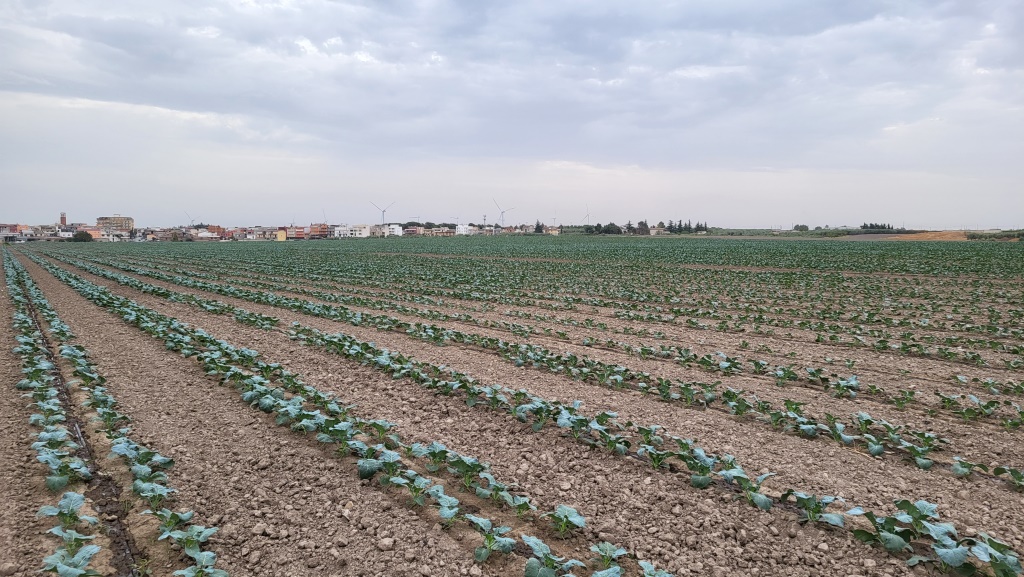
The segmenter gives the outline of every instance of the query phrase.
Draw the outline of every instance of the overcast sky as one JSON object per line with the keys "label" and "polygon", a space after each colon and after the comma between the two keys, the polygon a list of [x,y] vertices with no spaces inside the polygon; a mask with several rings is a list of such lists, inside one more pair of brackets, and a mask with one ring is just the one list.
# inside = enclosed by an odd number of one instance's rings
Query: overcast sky
{"label": "overcast sky", "polygon": [[371,202],[393,205],[387,220],[493,222],[499,215],[492,198],[509,210],[505,222],[580,223],[589,210],[591,222],[687,219],[734,227],[859,224],[868,220],[920,228],[1024,228],[1024,3],[1020,0],[925,2],[792,0],[603,2],[570,0],[462,1],[213,1],[5,0],[0,12],[0,222],[54,222],[62,209],[76,223],[119,212],[152,227],[200,221],[231,225],[331,222],[380,222]]}

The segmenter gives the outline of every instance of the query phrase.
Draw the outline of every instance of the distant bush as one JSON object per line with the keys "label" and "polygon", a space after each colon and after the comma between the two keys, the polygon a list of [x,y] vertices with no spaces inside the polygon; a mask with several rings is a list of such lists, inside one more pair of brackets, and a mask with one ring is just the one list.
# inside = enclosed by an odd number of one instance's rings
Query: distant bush
{"label": "distant bush", "polygon": [[1005,240],[1017,238],[1021,238],[1024,239],[1024,230],[1011,230],[992,233],[982,233],[968,232],[967,235],[968,240]]}
{"label": "distant bush", "polygon": [[70,242],[91,242],[94,240],[91,234],[85,231],[78,231],[71,237]]}

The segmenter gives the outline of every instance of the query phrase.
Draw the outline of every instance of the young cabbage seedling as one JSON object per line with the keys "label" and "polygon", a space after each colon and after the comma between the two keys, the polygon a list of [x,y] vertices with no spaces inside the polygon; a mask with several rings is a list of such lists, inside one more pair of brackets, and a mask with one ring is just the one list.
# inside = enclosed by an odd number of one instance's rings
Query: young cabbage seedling
{"label": "young cabbage seedling", "polygon": [[209,528],[197,525],[189,525],[186,530],[176,530],[171,532],[170,536],[190,557],[194,558],[200,553],[200,545],[205,542],[214,534],[219,530],[215,527]]}
{"label": "young cabbage seedling", "polygon": [[81,523],[85,523],[91,525],[98,523],[98,518],[85,515],[79,515],[79,511],[85,502],[85,497],[80,494],[72,492],[67,492],[62,495],[57,506],[42,506],[37,513],[37,517],[56,517],[63,528],[73,528],[77,526]]}
{"label": "young cabbage seedling", "polygon": [[444,526],[449,528],[455,521],[459,511],[459,499],[445,494],[444,489],[442,485],[433,485],[425,492],[434,499]]}
{"label": "young cabbage seedling", "polygon": [[160,520],[160,526],[161,534],[158,538],[159,541],[172,536],[171,533],[175,531],[179,526],[184,524],[191,520],[195,513],[190,511],[178,513],[167,509],[162,509],[156,512],[147,509],[141,513],[142,515],[152,514]]}
{"label": "young cabbage seedling", "polygon": [[599,555],[595,560],[601,568],[606,569],[610,568],[617,563],[618,558],[627,554],[626,550],[608,542],[603,542],[590,546],[590,551]]}
{"label": "young cabbage seedling", "polygon": [[838,527],[844,527],[844,520],[842,515],[838,513],[826,513],[825,511],[829,505],[835,502],[844,502],[840,497],[826,496],[818,497],[789,489],[781,496],[780,501],[784,503],[792,496],[801,510],[801,516],[800,523],[815,522],[823,522]]}
{"label": "young cabbage seedling", "polygon": [[194,565],[181,570],[175,571],[172,575],[184,577],[228,577],[228,572],[214,567],[216,560],[216,554],[210,551],[204,551],[193,557]]}
{"label": "young cabbage seedling", "polygon": [[506,491],[502,491],[499,495],[503,502],[514,510],[517,516],[521,518],[525,516],[528,513],[536,510],[536,506],[533,505],[528,497],[524,496],[513,495]]}
{"label": "young cabbage seedling", "polygon": [[980,463],[971,463],[957,456],[958,457],[954,457],[954,462],[952,466],[952,470],[955,476],[965,478],[969,477],[973,473],[974,469],[979,469],[987,473],[989,472],[989,468],[985,465]]}
{"label": "young cabbage seedling", "polygon": [[1024,491],[1024,470],[1007,467],[997,467],[992,471],[995,476],[1007,475],[1007,479],[1013,488],[1019,491]]}
{"label": "young cabbage seedling", "polygon": [[461,477],[464,492],[472,489],[474,480],[479,474],[486,471],[490,468],[486,463],[482,463],[473,457],[460,455],[449,459],[447,468],[450,473]]}
{"label": "young cabbage seedling", "polygon": [[907,405],[915,400],[916,391],[908,390],[901,390],[898,396],[891,399],[892,403],[900,410],[904,410]]}
{"label": "young cabbage seedling", "polygon": [[640,434],[644,442],[644,444],[659,447],[663,444],[663,438],[656,433],[663,428],[659,425],[652,425],[649,427],[637,426],[637,430]]}
{"label": "young cabbage seedling", "polygon": [[79,533],[73,529],[57,526],[50,529],[48,533],[58,536],[63,540],[64,547],[72,556],[77,552],[89,541],[93,540],[96,537],[92,535],[86,535]]}
{"label": "young cabbage seedling", "polygon": [[888,552],[897,553],[911,549],[909,544],[915,535],[911,529],[899,526],[897,520],[893,517],[878,517],[869,511],[865,511],[859,507],[847,511],[847,514],[855,516],[863,515],[871,524],[874,531],[862,529],[853,529],[853,536],[863,542],[871,544],[876,543],[882,545]]}
{"label": "young cabbage seedling", "polygon": [[421,476],[415,471],[410,469],[402,472],[401,476],[394,476],[389,479],[389,484],[396,486],[402,486],[409,490],[411,497],[411,504],[414,506],[424,506],[428,488],[432,485],[432,480],[426,477]]}
{"label": "young cabbage seedling", "polygon": [[758,508],[766,511],[771,509],[772,503],[771,498],[759,492],[761,486],[766,479],[776,474],[774,473],[765,473],[752,480],[747,475],[742,469],[732,462],[733,467],[718,472],[718,475],[722,477],[728,483],[737,483],[743,492],[744,498],[751,504]]}
{"label": "young cabbage seedling", "polygon": [[644,444],[637,452],[637,455],[641,457],[646,456],[649,460],[652,468],[659,469],[665,466],[665,461],[671,456],[675,454],[673,451],[661,451],[652,446]]}
{"label": "young cabbage seedling", "polygon": [[88,564],[101,548],[95,545],[86,545],[73,554],[65,548],[60,548],[53,554],[43,559],[44,567],[41,571],[55,573],[61,576],[98,577],[102,575],[92,569],[88,568]]}
{"label": "young cabbage seedling", "polygon": [[991,537],[985,533],[979,533],[978,537],[972,540],[974,544],[970,551],[972,555],[984,563],[988,563],[992,569],[996,577],[1013,577],[1022,573],[1022,568],[1018,554],[1011,549],[1007,544]]}
{"label": "young cabbage seedling", "polygon": [[484,563],[493,551],[498,551],[507,554],[511,552],[515,544],[515,539],[502,536],[512,530],[510,527],[503,526],[499,527],[493,527],[491,520],[468,514],[464,517],[480,532],[483,537],[483,545],[475,549],[475,559],[477,563]]}
{"label": "young cabbage seedling", "polygon": [[530,547],[534,556],[527,561],[525,570],[524,577],[556,577],[567,574],[574,568],[586,568],[583,563],[574,559],[567,559],[553,555],[550,548],[540,539],[529,535],[521,535],[522,541]]}
{"label": "young cabbage seedling", "polygon": [[430,461],[425,467],[431,472],[437,472],[447,462],[450,452],[444,445],[435,441],[426,447],[426,455]]}
{"label": "young cabbage seedling", "polygon": [[711,474],[715,466],[718,461],[716,457],[707,455],[702,448],[696,447],[689,453],[681,452],[677,454],[684,462],[691,473],[691,485],[696,488],[703,489],[709,486],[712,482]]}
{"label": "young cabbage seedling", "polygon": [[138,480],[134,480],[132,490],[138,495],[148,501],[151,509],[158,509],[165,499],[169,497],[171,493],[176,492],[174,489],[155,483],[149,483]]}
{"label": "young cabbage seedling", "polygon": [[672,574],[667,572],[668,571],[657,569],[651,562],[640,560],[639,565],[643,573],[642,577],[674,577]]}
{"label": "young cabbage seedling", "polygon": [[551,519],[555,531],[560,538],[564,538],[572,532],[586,526],[585,518],[581,515],[573,508],[563,504],[559,504],[554,511],[542,514],[541,517],[547,517]]}

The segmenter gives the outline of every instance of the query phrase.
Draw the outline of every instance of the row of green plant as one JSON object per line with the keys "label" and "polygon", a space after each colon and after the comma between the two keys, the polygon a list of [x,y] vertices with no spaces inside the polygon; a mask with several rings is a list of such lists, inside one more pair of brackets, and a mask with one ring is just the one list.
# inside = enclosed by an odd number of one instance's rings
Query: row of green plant
{"label": "row of green plant", "polygon": [[[586,380],[593,374],[603,384],[610,383],[599,379],[603,376],[618,382],[625,378],[640,384],[651,379],[649,374],[626,370],[569,354],[556,355],[540,346],[512,343],[433,325],[405,322],[390,316],[362,314],[341,306],[337,307],[255,291],[171,276],[163,273],[133,267],[133,272],[192,287],[331,319],[345,321],[355,325],[366,324],[382,330],[396,330],[438,344],[453,342],[468,344],[498,351],[502,356],[519,364],[531,361],[536,365],[538,357],[548,364],[560,366],[575,378]],[[742,372],[742,360],[720,353],[699,355],[688,349],[670,345],[648,346],[586,338],[582,344],[618,350],[644,358],[668,359],[684,366],[696,365],[709,371],[730,375]],[[855,397],[862,386],[856,377],[830,379],[823,368],[807,368],[808,380],[839,397]],[[772,366],[766,361],[752,360],[753,374],[773,376],[777,385],[800,380],[792,366]],[[500,328],[524,336],[529,336],[529,326],[517,331],[518,324],[488,322],[489,328]],[[123,276],[81,263],[71,263],[116,280]],[[899,395],[889,400],[900,408],[913,401],[913,396]],[[1018,407],[1011,417],[1002,420],[1005,427],[1022,420]],[[868,393],[885,394],[881,388],[868,386]],[[998,405],[991,411],[976,414],[981,418],[993,415]],[[513,358],[508,352],[518,349],[521,353]],[[125,276],[136,284],[151,286]],[[1006,407],[1016,406],[1007,402]]]}
{"label": "row of green plant", "polygon": [[[91,300],[118,313],[128,322],[163,340],[168,348],[200,360],[208,373],[238,389],[247,403],[275,416],[276,423],[301,433],[315,433],[319,442],[339,445],[338,453],[355,457],[359,478],[377,479],[382,486],[408,490],[412,507],[425,506],[429,497],[446,527],[465,519],[482,535],[482,545],[476,550],[476,559],[483,563],[493,551],[510,552],[512,548],[502,535],[507,532],[504,527],[494,527],[490,519],[460,513],[460,499],[445,493],[443,485],[418,472],[404,458],[421,458],[426,462],[423,468],[432,473],[445,470],[460,480],[463,489],[523,516],[536,509],[526,496],[512,493],[510,485],[498,481],[491,473],[488,465],[468,456],[461,455],[439,443],[405,445],[399,438],[393,423],[381,420],[365,420],[348,413],[353,408],[305,384],[278,364],[262,362],[255,351],[236,348],[199,330],[191,329],[172,319],[110,293],[40,261],[47,269]],[[562,537],[585,525],[585,520],[571,507],[559,505],[556,509],[540,516],[550,519],[555,533]],[[558,559],[549,552],[526,565],[528,575],[539,562],[541,569],[549,568],[546,564]],[[617,567],[606,567],[593,575],[606,576],[619,575]],[[156,492],[149,496],[155,500],[166,498],[166,494]],[[561,565],[570,568],[582,563],[565,561]],[[652,567],[650,575],[669,575]],[[535,552],[540,539],[525,536],[533,540]]]}
{"label": "row of green plant", "polygon": [[[50,491],[57,492],[71,485],[87,482],[93,475],[89,464],[76,454],[81,447],[65,424],[68,420],[68,412],[58,386],[58,373],[40,329],[33,318],[29,297],[24,288],[24,273],[5,248],[3,251],[6,289],[14,307],[13,322],[18,345],[14,350],[21,360],[23,378],[15,386],[33,401],[29,406],[36,411],[29,417],[29,422],[38,429],[32,447],[36,452],[37,460],[47,466],[49,471],[44,484]],[[78,514],[85,501],[83,494],[67,490],[56,504],[41,507],[37,513],[38,517],[55,517],[59,524],[47,531],[62,541],[55,552],[43,559],[43,572],[90,577],[100,575],[90,565],[102,548],[90,543],[96,536],[88,533],[90,527],[99,521],[92,516]],[[59,325],[53,328],[58,331],[68,331],[67,327]]]}
{"label": "row of green plant", "polygon": [[[631,308],[629,303],[672,305],[690,304],[701,314],[727,308],[756,313],[800,314],[802,306],[815,302],[825,303],[807,310],[806,319],[839,320],[843,318],[864,323],[879,323],[892,327],[907,326],[908,313],[923,311],[925,319],[943,312],[959,314],[963,305],[992,322],[1024,319],[1024,310],[1011,308],[1004,311],[976,306],[980,298],[1005,298],[1012,306],[1015,295],[990,282],[974,279],[966,292],[958,280],[899,277],[882,278],[862,276],[808,274],[801,271],[792,272],[679,269],[667,264],[639,266],[622,263],[605,271],[599,279],[585,276],[582,263],[522,263],[517,269],[489,267],[462,268],[453,272],[446,261],[390,255],[385,269],[369,255],[347,252],[343,266],[320,250],[299,251],[302,258],[277,259],[272,249],[239,247],[246,257],[218,261],[217,268],[243,275],[254,271],[286,277],[374,286],[387,294],[393,286],[411,285],[410,290],[423,294],[441,287],[454,287],[442,296],[464,300],[481,300],[493,295],[514,295],[590,307]],[[224,256],[210,253],[202,256],[157,247],[147,253],[147,261],[170,264],[191,263],[208,269],[210,258]],[[886,317],[879,310],[863,307],[858,297],[875,299],[881,295],[886,299],[884,308],[901,310],[900,318]],[[701,286],[701,294],[676,287]],[[660,275],[676,276],[669,282],[656,282]],[[569,280],[587,278],[586,283],[566,284]],[[937,292],[943,285],[949,285],[948,293]],[[243,261],[247,264],[243,270],[234,263]],[[606,296],[617,300],[603,300],[592,295]],[[770,291],[758,292],[758,287],[770,287]],[[169,258],[161,258],[156,252],[164,252]],[[526,267],[539,269],[527,274]],[[222,252],[236,249],[226,246]],[[273,247],[288,250],[297,247]],[[538,306],[531,302],[521,306]],[[471,285],[472,290],[459,289]]]}
{"label": "row of green plant", "polygon": [[142,282],[132,277],[120,274],[77,260],[78,261],[66,261],[75,266],[101,277],[109,279],[142,292],[180,303],[192,305],[211,313],[232,315],[239,322],[266,330],[273,328],[279,324],[279,319],[269,316],[256,313],[219,301],[204,298],[189,294],[173,291],[147,283]]}
{"label": "row of green plant", "polygon": [[[794,365],[774,365],[764,360],[749,360],[752,375],[771,377],[777,386],[781,387],[791,383],[810,384],[814,389],[820,388],[837,398],[855,398],[861,392],[876,397],[882,397],[901,410],[918,400],[914,391],[901,391],[895,395],[888,394],[885,389],[871,384],[863,385],[855,374],[844,378],[821,367],[805,367],[802,374]],[[731,357],[721,352],[699,355],[690,349],[671,345],[637,345],[609,339],[604,341],[588,338],[581,343],[585,346],[612,350],[645,359],[653,359],[670,361],[685,367],[697,366],[707,371],[727,376],[742,373],[744,364],[741,359]],[[948,410],[956,416],[969,420],[998,416],[997,411],[1001,405],[1007,407],[1010,416],[1000,421],[1005,428],[1018,428],[1021,416],[1020,407],[1010,401],[977,401],[986,406],[986,410],[965,416],[946,403],[940,403],[939,408]],[[1004,383],[990,378],[985,380],[957,377],[958,384],[979,383],[991,393],[998,395],[1024,395],[1024,384],[1010,380]],[[626,372],[632,380],[640,382],[650,378],[646,373]],[[935,409],[929,409],[931,415],[935,417]],[[846,364],[852,368],[852,361]]]}
{"label": "row of green plant", "polygon": [[[615,387],[630,385],[645,393],[657,393],[662,400],[683,402],[690,406],[710,407],[721,399],[723,408],[736,415],[749,414],[771,424],[777,430],[794,432],[802,437],[831,439],[845,446],[861,445],[873,455],[881,455],[886,448],[907,455],[907,460],[926,470],[933,467],[932,451],[940,450],[939,439],[932,433],[909,431],[903,434],[918,441],[912,442],[899,433],[906,428],[878,419],[875,428],[866,427],[863,420],[857,423],[861,434],[851,434],[853,423],[843,423],[830,414],[823,421],[804,414],[799,408],[803,404],[786,401],[786,408],[775,408],[751,394],[730,389],[720,395],[715,389],[717,384],[674,382],[630,370],[620,365],[611,365],[569,353],[557,354],[537,345],[519,344],[431,325],[405,322],[390,316],[361,314],[342,307],[331,307],[309,312],[316,303],[301,301],[302,311],[359,324],[366,322],[382,330],[403,330],[407,334],[438,344],[457,342],[495,351],[518,366],[531,366],[570,376],[574,379]],[[640,347],[611,341],[620,349],[643,358],[665,358],[685,366],[695,364],[707,370],[728,375],[741,372],[741,361],[720,353],[699,356],[691,350],[674,346]],[[838,397],[855,397],[861,385],[856,377],[830,379],[822,369],[809,369],[807,379]],[[765,361],[751,361],[754,374],[771,374],[778,385],[797,380],[800,376],[790,367],[772,367]],[[269,301],[277,301],[272,293],[255,293],[199,281],[208,290],[224,291]],[[285,306],[299,307],[293,300],[284,300]],[[97,269],[112,278],[124,276]],[[596,342],[584,341],[583,345],[594,346]],[[135,279],[135,284],[150,286]],[[949,467],[955,470],[955,460]]]}
{"label": "row of green plant", "polygon": [[[1020,355],[1024,350],[1024,346],[983,339],[964,339],[960,337],[945,337],[943,342],[948,346],[941,346],[934,350],[918,342],[913,333],[901,332],[899,345],[888,341],[894,337],[886,332],[866,329],[861,325],[845,328],[839,325],[803,321],[799,323],[789,320],[780,321],[760,315],[747,315],[734,316],[731,325],[723,318],[717,328],[729,332],[743,331],[743,323],[752,322],[758,327],[764,324],[826,332],[828,337],[818,334],[816,341],[855,346],[870,346],[879,351],[893,351],[905,354],[932,356],[945,360],[956,360],[973,365],[988,364],[977,352],[959,351],[955,347],[969,346]],[[551,329],[538,329],[516,325],[472,318],[463,314],[449,315],[436,311],[394,305],[378,299],[352,299],[329,292],[289,286],[284,289],[331,302],[347,302],[381,310],[392,310],[434,320],[457,320],[510,331],[519,336],[544,333],[551,334]],[[670,308],[671,315],[663,315],[661,306],[656,308],[660,311],[650,318],[627,311],[615,311],[617,317],[658,322],[674,322],[678,314],[686,313],[698,316],[715,315],[700,306],[683,311]],[[233,278],[231,283],[278,290],[283,287],[278,284]],[[946,330],[943,323],[933,323],[923,320],[913,326],[929,330]],[[690,318],[686,324],[692,328],[705,329],[715,328]],[[1021,368],[1022,359],[1009,359],[1004,361],[1008,368]],[[873,322],[876,318],[873,313],[858,313],[858,319]],[[907,319],[890,320],[890,326],[911,326]],[[843,342],[837,333],[846,331],[855,335],[849,342]],[[869,334],[878,338],[872,343],[867,343],[862,334]],[[203,276],[216,276],[177,269],[182,273]],[[583,326],[608,327],[603,323],[584,323]],[[600,302],[601,306],[613,306],[622,303]],[[934,336],[926,335],[925,340],[934,342]],[[146,269],[138,269],[132,272],[144,274]],[[976,325],[966,323],[967,327],[976,329]]]}
{"label": "row of green plant", "polygon": [[[761,492],[762,483],[773,474],[768,473],[752,478],[728,455],[717,457],[709,454],[689,440],[668,435],[658,425],[646,426],[618,423],[616,414],[606,412],[593,416],[583,415],[577,403],[568,406],[556,401],[546,401],[521,390],[515,391],[495,385],[483,387],[477,386],[472,378],[452,370],[418,362],[339,333],[331,335],[293,324],[295,337],[387,372],[396,378],[407,377],[442,394],[463,394],[468,404],[508,412],[538,431],[547,423],[553,423],[578,441],[605,448],[613,454],[624,455],[631,454],[648,462],[656,469],[671,468],[669,459],[674,458],[682,462],[691,473],[691,485],[697,488],[707,488],[718,478],[724,481],[723,486],[731,486],[751,504],[766,510],[771,508],[773,500]],[[911,564],[932,563],[942,570],[954,569],[961,574],[976,572],[977,567],[968,563],[969,557],[990,565],[994,575],[1001,577],[1018,574],[1021,570],[1018,558],[1005,544],[984,534],[976,538],[959,538],[953,525],[943,524],[943,533],[925,533],[914,529],[914,521],[904,521],[904,513],[885,518],[856,507],[846,513],[852,516],[863,515],[873,523],[874,530],[856,529],[854,535],[866,542],[878,542],[894,553],[910,550],[912,541],[932,540],[929,553],[908,559]],[[804,518],[843,527],[842,517],[822,516],[823,505],[836,500],[831,497],[819,498],[790,490],[783,494],[782,501],[793,495],[804,512]],[[887,536],[894,531],[906,543],[896,548]],[[628,437],[627,432],[634,432],[640,440]],[[925,439],[934,444],[934,438],[925,433]],[[897,500],[897,509],[909,501]],[[964,469],[974,464],[959,462]],[[937,521],[936,511],[928,522]],[[935,507],[920,500],[920,506]],[[633,453],[634,440],[639,447]]]}
{"label": "row of green plant", "polygon": [[[72,365],[73,382],[87,394],[87,401],[83,406],[93,410],[102,432],[112,443],[112,456],[121,456],[133,477],[132,492],[148,502],[156,510],[175,491],[169,486],[166,471],[174,464],[172,460],[130,439],[130,418],[118,410],[117,402],[103,386],[106,380],[91,362],[84,347],[71,342],[74,336],[21,265],[5,251],[5,265],[8,271],[12,271],[18,288],[24,287],[25,292],[18,294],[44,319],[59,342],[59,354]],[[187,523],[193,516],[192,512],[173,512],[163,509],[158,511],[148,510],[142,514],[155,514],[161,521],[161,540],[169,538],[193,560],[193,565],[174,573],[185,577],[227,577],[227,573],[215,567],[216,555],[210,551],[202,551],[201,546],[217,529]],[[57,573],[72,575],[74,566],[81,569],[92,556],[80,550],[85,541],[70,527],[63,527],[60,534],[65,540],[65,546],[69,550],[62,556],[66,569],[57,568]],[[81,503],[74,493],[68,493],[58,506],[59,512],[52,514],[67,515],[67,506],[77,510]],[[68,482],[62,478],[53,482],[48,478],[47,484],[52,488]],[[52,372],[61,370],[52,361]]]}
{"label": "row of green plant", "polygon": [[[423,384],[432,383],[441,394],[461,393],[467,396],[467,401],[473,405],[488,406],[492,403],[501,403],[503,397],[501,388],[475,386],[469,377],[448,369],[415,362],[357,341],[340,333],[336,335],[326,335],[318,331],[300,326],[294,329],[297,338],[304,338],[308,343],[313,336],[322,347],[333,342],[331,350],[353,357],[361,357],[361,362],[375,366],[396,376],[409,376]],[[616,422],[617,429],[610,431],[595,418],[580,415],[578,419],[572,419],[573,412],[566,410],[558,415],[564,416],[565,428],[581,431],[580,437],[585,442],[596,443],[600,441],[614,454],[626,454],[629,450],[629,437],[618,433],[635,426],[631,424],[623,425]],[[553,422],[553,403],[534,398],[525,391],[512,391],[512,403],[514,414],[521,420],[532,423],[533,427],[538,430],[547,422]],[[732,469],[719,466],[718,471],[710,471],[722,478],[725,483],[736,483],[743,495],[755,506],[770,505],[771,499],[760,492],[760,484],[766,477],[751,479],[744,473],[742,477],[732,473]],[[638,456],[647,460],[648,449],[641,446],[645,453]],[[606,423],[613,419],[614,415],[605,414]],[[699,466],[700,462],[691,451],[690,456]],[[585,439],[581,433],[586,429],[591,434]],[[932,543],[932,548],[943,548],[941,543]],[[1016,558],[1010,553],[1005,557],[1015,562]],[[425,370],[436,371],[437,376],[433,376]],[[650,435],[655,431],[651,428],[645,427]],[[997,565],[992,565],[994,571],[998,571]],[[592,421],[597,427],[589,426]],[[760,494],[760,498],[753,495]]]}

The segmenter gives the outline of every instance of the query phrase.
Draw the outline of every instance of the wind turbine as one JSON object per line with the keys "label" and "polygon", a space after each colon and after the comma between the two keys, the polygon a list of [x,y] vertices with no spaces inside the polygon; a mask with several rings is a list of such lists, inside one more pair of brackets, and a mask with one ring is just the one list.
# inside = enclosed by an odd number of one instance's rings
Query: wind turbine
{"label": "wind turbine", "polygon": [[381,224],[384,225],[385,223],[385,215],[386,211],[392,207],[397,201],[393,202],[385,208],[381,210],[381,208],[371,201],[371,205],[378,209],[377,210],[381,211],[382,217]]}
{"label": "wind turbine", "polygon": [[580,220],[585,220],[587,225],[589,226],[589,219],[590,217],[589,206],[587,203],[586,207],[587,211],[586,215]]}
{"label": "wind turbine", "polygon": [[504,217],[505,213],[514,210],[514,207],[509,209],[502,209],[498,204],[495,199],[492,198],[492,200],[500,212],[499,220],[502,228],[504,228]]}
{"label": "wind turbine", "polygon": [[190,220],[190,224],[189,227],[192,228],[194,224],[194,219],[186,212],[188,211],[183,211]]}

